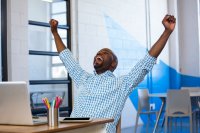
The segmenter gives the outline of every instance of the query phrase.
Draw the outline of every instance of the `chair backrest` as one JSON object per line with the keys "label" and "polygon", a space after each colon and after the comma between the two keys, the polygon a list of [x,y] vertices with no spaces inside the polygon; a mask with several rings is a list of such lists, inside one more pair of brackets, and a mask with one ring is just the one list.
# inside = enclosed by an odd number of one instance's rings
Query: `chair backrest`
{"label": "chair backrest", "polygon": [[188,89],[185,89],[181,90],[168,90],[167,94],[166,111],[167,115],[174,115],[178,113],[184,114],[187,115],[185,114],[190,114],[191,112],[191,102],[190,98],[189,91]]}
{"label": "chair backrest", "polygon": [[150,109],[149,97],[149,93],[148,89],[138,89],[138,110],[144,110],[149,111]]}

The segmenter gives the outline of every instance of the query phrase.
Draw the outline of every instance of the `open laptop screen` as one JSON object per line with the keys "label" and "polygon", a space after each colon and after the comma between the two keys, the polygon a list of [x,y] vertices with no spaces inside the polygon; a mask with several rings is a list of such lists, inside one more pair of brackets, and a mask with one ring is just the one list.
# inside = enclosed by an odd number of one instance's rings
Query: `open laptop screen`
{"label": "open laptop screen", "polygon": [[32,116],[30,106],[29,94],[26,82],[20,81],[16,82],[0,82],[0,124],[7,124],[26,125],[33,125]]}

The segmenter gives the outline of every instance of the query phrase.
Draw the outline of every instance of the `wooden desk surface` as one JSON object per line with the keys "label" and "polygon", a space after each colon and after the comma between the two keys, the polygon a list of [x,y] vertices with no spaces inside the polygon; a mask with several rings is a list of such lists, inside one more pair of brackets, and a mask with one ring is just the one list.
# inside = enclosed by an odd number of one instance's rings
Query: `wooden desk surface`
{"label": "wooden desk surface", "polygon": [[88,127],[94,125],[103,124],[115,121],[112,119],[95,119],[90,122],[78,123],[59,123],[59,126],[57,127],[49,127],[46,123],[45,125],[29,126],[22,126],[6,125],[0,125],[0,133],[29,133],[27,132],[32,133],[50,133],[54,132],[67,131],[80,128]]}

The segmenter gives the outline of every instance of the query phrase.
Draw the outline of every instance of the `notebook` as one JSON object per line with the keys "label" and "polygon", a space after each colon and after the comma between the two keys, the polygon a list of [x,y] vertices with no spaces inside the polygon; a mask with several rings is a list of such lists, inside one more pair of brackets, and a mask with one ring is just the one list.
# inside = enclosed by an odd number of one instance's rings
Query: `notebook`
{"label": "notebook", "polygon": [[18,82],[0,82],[0,124],[4,124],[21,125],[32,125],[45,124],[47,120],[45,119],[33,119],[31,111],[30,102],[30,98],[27,85],[26,82],[20,81],[16,81]]}

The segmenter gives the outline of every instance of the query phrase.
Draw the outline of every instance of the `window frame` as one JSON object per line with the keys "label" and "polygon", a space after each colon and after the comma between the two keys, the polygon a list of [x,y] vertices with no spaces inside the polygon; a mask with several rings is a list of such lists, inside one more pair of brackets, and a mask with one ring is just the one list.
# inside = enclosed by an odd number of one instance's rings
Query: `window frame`
{"label": "window frame", "polygon": [[1,57],[2,61],[1,63],[2,71],[1,69],[2,79],[0,80],[4,81],[8,81],[8,72],[7,57],[7,0],[1,0]]}
{"label": "window frame", "polygon": [[[43,80],[29,80],[29,84],[31,85],[35,85],[58,84],[67,84],[68,92],[68,107],[60,107],[59,110],[62,111],[68,111],[69,115],[71,114],[72,108],[72,81],[68,73],[68,79],[61,79]],[[71,49],[71,32],[70,25],[71,20],[70,13],[70,0],[59,0],[58,2],[62,1],[66,1],[66,20],[67,25],[66,26],[62,25],[58,25],[58,29],[66,29],[67,31],[67,37],[66,35],[67,41],[67,46],[70,51]],[[39,56],[58,56],[60,55],[56,52],[47,51],[29,50],[29,57],[30,55]],[[50,27],[49,23],[42,22],[30,20],[29,19],[28,24],[31,25],[45,27]],[[42,113],[46,113],[47,112],[45,108],[42,108],[38,109],[32,109],[32,114],[34,115]]]}

